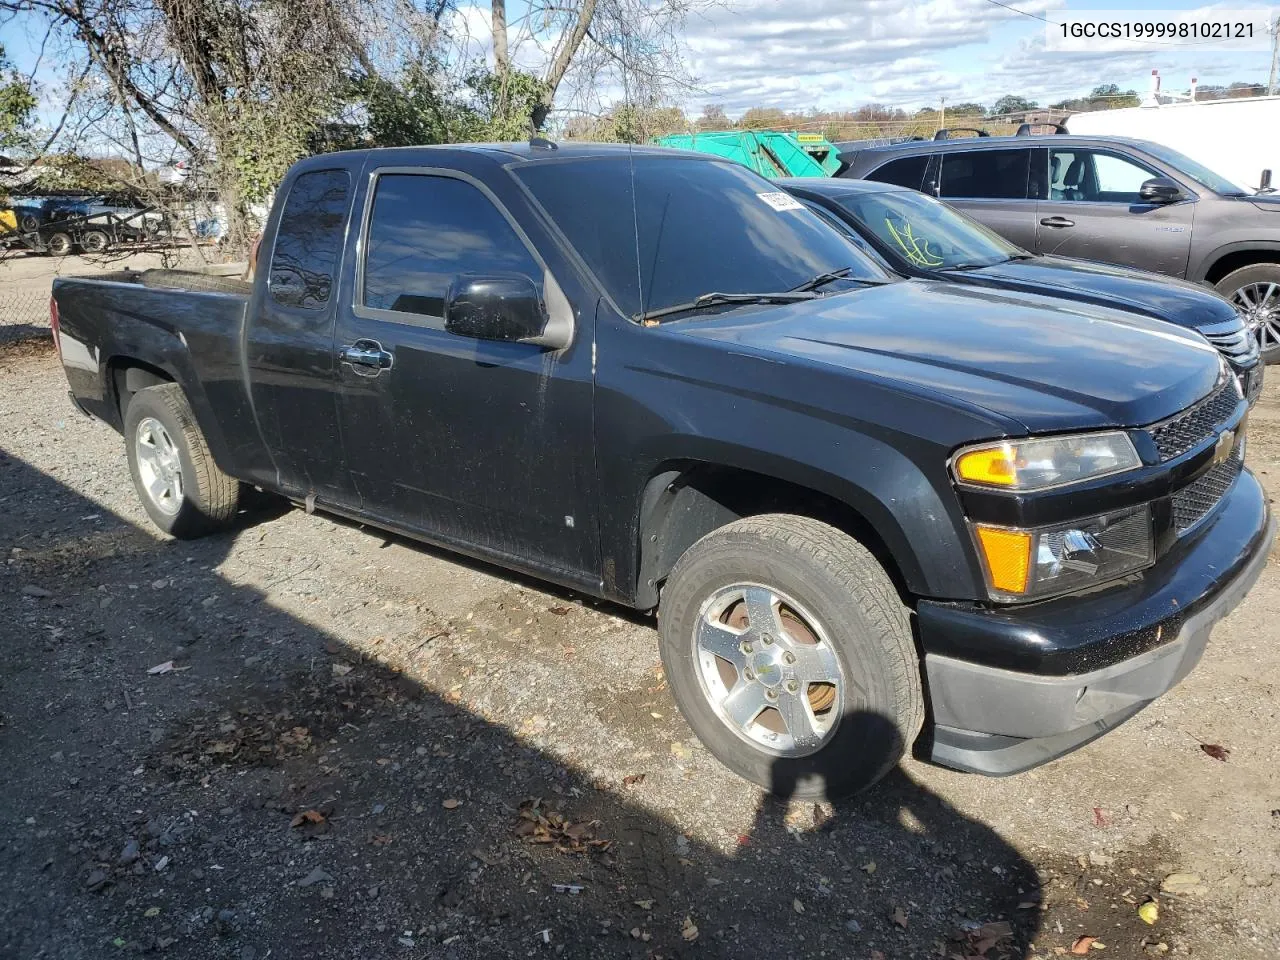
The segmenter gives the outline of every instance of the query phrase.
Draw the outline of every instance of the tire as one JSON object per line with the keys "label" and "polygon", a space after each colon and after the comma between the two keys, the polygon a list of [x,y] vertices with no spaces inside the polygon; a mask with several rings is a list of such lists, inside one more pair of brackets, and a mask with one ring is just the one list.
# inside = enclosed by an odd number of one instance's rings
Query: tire
{"label": "tire", "polygon": [[1215,289],[1235,307],[1258,340],[1264,362],[1269,364],[1280,362],[1280,263],[1258,263],[1238,269],[1221,279]]}
{"label": "tire", "polygon": [[27,213],[20,216],[19,221],[19,227],[22,232],[34,232],[40,227],[40,219],[35,214]]}
{"label": "tire", "polygon": [[[179,385],[165,384],[140,390],[130,398],[124,419],[124,432],[129,468],[138,496],[152,521],[163,531],[178,539],[194,539],[230,527],[239,512],[240,483],[218,469]],[[177,466],[178,482],[172,483],[173,467]],[[160,494],[152,493],[157,486],[165,488]]]}
{"label": "tire", "polygon": [[[738,775],[782,797],[833,800],[868,788],[895,766],[920,732],[924,718],[921,672],[907,611],[886,571],[863,545],[828,524],[800,516],[773,514],[736,521],[703,537],[680,558],[664,586],[659,613],[661,655],[675,700],[691,727],[714,756]],[[745,728],[722,717],[731,699],[723,690],[743,691],[773,682],[774,716],[767,707]],[[762,611],[761,619],[786,632],[786,638],[767,638],[741,619],[749,601],[732,599],[744,583],[758,600],[762,588],[777,618]],[[745,664],[720,660],[721,623],[729,624],[731,637],[756,637]],[[801,744],[783,715],[798,703],[808,719],[828,726],[820,739]],[[838,683],[807,685],[786,672],[819,661],[839,666]],[[694,635],[705,623],[718,650],[709,670],[706,649]],[[799,665],[771,664],[780,648]],[[797,643],[807,632],[818,644]],[[785,699],[787,689],[800,689],[792,701]],[[830,705],[820,712],[823,690]]]}
{"label": "tire", "polygon": [[64,232],[56,232],[48,237],[45,245],[47,250],[51,255],[61,257],[69,255],[72,251],[73,243],[70,235]]}
{"label": "tire", "polygon": [[104,252],[108,247],[110,242],[109,238],[105,232],[97,230],[86,231],[81,237],[80,242],[81,249],[86,253],[91,254],[96,254]]}

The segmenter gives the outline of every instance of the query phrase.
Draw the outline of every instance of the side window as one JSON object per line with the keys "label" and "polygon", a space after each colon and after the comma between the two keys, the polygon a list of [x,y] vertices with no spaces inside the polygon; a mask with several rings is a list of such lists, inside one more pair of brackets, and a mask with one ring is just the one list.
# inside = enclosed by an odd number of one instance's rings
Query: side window
{"label": "side window", "polygon": [[1050,199],[1063,201],[1108,202],[1131,204],[1140,202],[1139,192],[1142,182],[1159,175],[1129,159],[1112,154],[1087,150],[1066,151],[1054,149],[1050,151]]}
{"label": "side window", "polygon": [[273,300],[283,305],[318,310],[328,302],[343,246],[344,229],[350,195],[350,176],[345,170],[325,170],[301,174],[292,184],[281,215],[270,266],[268,289]]}
{"label": "side window", "polygon": [[926,154],[895,159],[879,167],[867,175],[866,179],[893,184],[920,190],[930,157]]}
{"label": "side window", "polygon": [[945,154],[941,159],[941,168],[939,196],[943,198],[970,199],[1026,199],[1031,149],[990,149],[961,151]]}
{"label": "side window", "polygon": [[445,297],[452,280],[459,274],[522,274],[540,282],[542,270],[511,225],[484,193],[468,182],[452,177],[417,174],[382,174],[377,180],[366,242],[362,302],[364,306],[443,319]]}

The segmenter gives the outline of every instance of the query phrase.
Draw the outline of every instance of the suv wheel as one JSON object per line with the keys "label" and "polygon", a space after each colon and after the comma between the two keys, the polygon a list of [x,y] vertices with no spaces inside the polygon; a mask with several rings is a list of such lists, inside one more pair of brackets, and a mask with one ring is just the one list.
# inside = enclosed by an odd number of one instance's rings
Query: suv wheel
{"label": "suv wheel", "polygon": [[1262,263],[1252,265],[1233,271],[1216,284],[1217,291],[1231,302],[1256,337],[1265,363],[1280,362],[1280,264]]}
{"label": "suv wheel", "polygon": [[832,800],[868,787],[887,773],[899,760],[921,729],[924,711],[919,666],[907,612],[887,574],[867,549],[835,528],[808,518],[790,515],[765,515],[734,522],[703,537],[682,556],[665,584],[659,615],[662,658],[677,705],[710,752],[737,774],[783,797]]}

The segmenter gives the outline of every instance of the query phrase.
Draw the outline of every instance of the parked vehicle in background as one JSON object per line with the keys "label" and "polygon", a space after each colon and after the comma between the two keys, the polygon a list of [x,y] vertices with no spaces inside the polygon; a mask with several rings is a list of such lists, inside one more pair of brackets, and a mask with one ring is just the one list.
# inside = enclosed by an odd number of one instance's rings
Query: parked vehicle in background
{"label": "parked vehicle in background", "polygon": [[1134,314],[1014,292],[892,277],[795,198],[736,163],[661,148],[535,143],[363,151],[310,157],[291,168],[268,220],[254,284],[167,272],[55,279],[51,321],[75,404],[122,431],[132,477],[148,516],[173,536],[194,537],[234,523],[243,483],[657,614],[661,654],[676,703],[713,754],[742,777],[791,797],[839,796],[874,783],[918,740],[921,753],[961,769],[1005,774],[1036,765],[1100,736],[1176,684],[1199,660],[1213,624],[1239,602],[1266,563],[1275,526],[1260,485],[1242,463],[1247,405],[1223,358],[1195,333]]}
{"label": "parked vehicle in background", "polygon": [[770,179],[801,176],[823,176],[827,174],[821,161],[811,151],[818,153],[824,158],[834,157],[834,150],[826,151],[817,142],[803,143],[792,134],[773,131],[728,131],[666,136],[655,140],[657,144],[668,148],[706,153],[737,162]]}
{"label": "parked vehicle in background", "polygon": [[1237,309],[1257,338],[1266,363],[1280,360],[1280,195],[1254,195],[1173,149],[1152,142],[1116,137],[1055,136],[979,137],[910,142],[841,153],[844,177],[893,183],[939,197],[1028,251],[1117,263],[1213,285]]}
{"label": "parked vehicle in background", "polygon": [[1134,137],[1161,144],[1178,151],[1205,167],[1220,173],[1228,180],[1255,192],[1269,185],[1264,182],[1263,171],[1270,170],[1280,175],[1280,96],[1270,96],[1157,104],[1154,99],[1139,107],[1092,111],[1072,115],[1063,123],[1071,134],[1091,136],[1117,136]]}
{"label": "parked vehicle in background", "polygon": [[888,268],[905,276],[937,279],[978,287],[1019,290],[1127,310],[1198,331],[1224,354],[1251,405],[1261,393],[1264,368],[1256,342],[1231,304],[1204,286],[1124,267],[1077,259],[1030,253],[933,197],[897,185],[840,178],[795,178],[782,185],[861,246],[882,258]]}

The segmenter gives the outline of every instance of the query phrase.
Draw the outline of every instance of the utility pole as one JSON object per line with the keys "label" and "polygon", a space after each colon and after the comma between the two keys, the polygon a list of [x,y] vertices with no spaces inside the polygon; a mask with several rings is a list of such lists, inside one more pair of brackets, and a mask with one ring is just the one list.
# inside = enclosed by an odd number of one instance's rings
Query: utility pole
{"label": "utility pole", "polygon": [[943,96],[940,96],[940,109],[939,130],[945,130],[945,102],[946,98],[944,94]]}
{"label": "utility pole", "polygon": [[1273,39],[1271,65],[1267,91],[1268,96],[1275,95],[1277,82],[1277,68],[1280,63],[1280,15],[1275,15],[1273,19],[1271,31]]}

